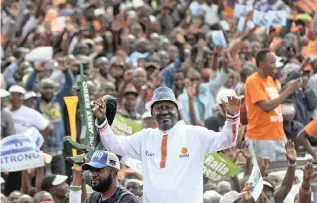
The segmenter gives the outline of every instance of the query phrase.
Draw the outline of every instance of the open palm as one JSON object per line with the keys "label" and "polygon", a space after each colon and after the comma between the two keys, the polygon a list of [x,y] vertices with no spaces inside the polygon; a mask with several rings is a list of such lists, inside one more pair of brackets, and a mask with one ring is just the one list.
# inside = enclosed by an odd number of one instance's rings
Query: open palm
{"label": "open palm", "polygon": [[235,97],[228,97],[228,103],[224,102],[226,101],[221,100],[222,104],[225,109],[227,114],[232,115],[238,114],[240,110],[240,99],[239,99]]}

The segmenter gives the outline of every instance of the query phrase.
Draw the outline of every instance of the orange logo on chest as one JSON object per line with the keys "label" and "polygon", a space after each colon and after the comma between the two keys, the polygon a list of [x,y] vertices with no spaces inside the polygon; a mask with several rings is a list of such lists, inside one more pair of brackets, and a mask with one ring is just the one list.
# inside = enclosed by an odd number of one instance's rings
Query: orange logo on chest
{"label": "orange logo on chest", "polygon": [[178,156],[181,158],[189,158],[189,156],[188,149],[185,147],[184,146],[181,150],[181,154]]}

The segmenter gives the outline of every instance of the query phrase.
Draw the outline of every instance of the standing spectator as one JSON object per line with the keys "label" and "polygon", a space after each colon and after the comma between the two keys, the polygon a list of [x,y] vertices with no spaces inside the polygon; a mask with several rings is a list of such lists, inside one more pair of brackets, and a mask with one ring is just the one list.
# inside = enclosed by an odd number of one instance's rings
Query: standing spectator
{"label": "standing spectator", "polygon": [[[25,90],[23,87],[16,85],[10,87],[9,92],[11,93],[10,100],[10,107],[6,107],[5,110],[7,112],[11,115],[15,125],[16,133],[21,133],[32,127],[34,127],[41,131],[43,135],[47,135],[51,130],[50,123],[45,117],[35,110],[30,108],[23,105],[24,99]],[[33,118],[31,119],[28,118]]]}
{"label": "standing spectator", "polygon": [[256,57],[257,72],[254,73],[247,79],[245,87],[245,99],[247,110],[248,123],[246,132],[248,140],[251,140],[257,158],[262,157],[268,157],[273,162],[281,159],[285,159],[284,152],[285,135],[283,129],[283,121],[280,104],[292,93],[300,87],[300,81],[298,80],[290,82],[281,94],[278,93],[277,85],[272,78],[274,76],[276,69],[275,65],[276,61],[275,54],[269,50],[266,49],[259,51]]}
{"label": "standing spectator", "polygon": [[7,136],[15,134],[15,129],[13,121],[11,116],[8,112],[4,111],[4,108],[7,103],[7,97],[11,96],[10,95],[10,93],[4,89],[0,89],[1,103],[1,139],[7,137]]}
{"label": "standing spectator", "polygon": [[[39,84],[39,88],[41,95],[37,102],[36,106],[36,110],[43,114],[43,116],[47,118],[53,124],[54,128],[52,132],[46,138],[46,140],[43,146],[43,151],[53,156],[51,164],[47,166],[47,174],[51,173],[55,174],[66,175],[65,166],[65,158],[63,154],[64,145],[63,140],[64,135],[65,137],[65,127],[63,115],[65,107],[64,97],[71,95],[71,93],[73,82],[73,75],[71,71],[67,69],[64,63],[58,65],[65,77],[65,82],[62,87],[59,93],[55,94],[54,92],[57,91],[56,85],[54,81],[49,78],[45,78],[41,80]],[[26,85],[27,89],[34,89],[34,83],[31,82],[36,78],[38,72],[36,69],[30,76]]]}
{"label": "standing spectator", "polygon": [[26,94],[24,96],[24,105],[30,108],[34,109],[36,108],[37,100],[37,94],[35,92],[31,91],[30,92],[26,92]]}
{"label": "standing spectator", "polygon": [[117,112],[127,118],[133,119],[137,119],[137,120],[141,119],[141,115],[136,112],[136,103],[138,95],[138,93],[133,84],[129,84],[124,93],[124,95],[121,108]]}

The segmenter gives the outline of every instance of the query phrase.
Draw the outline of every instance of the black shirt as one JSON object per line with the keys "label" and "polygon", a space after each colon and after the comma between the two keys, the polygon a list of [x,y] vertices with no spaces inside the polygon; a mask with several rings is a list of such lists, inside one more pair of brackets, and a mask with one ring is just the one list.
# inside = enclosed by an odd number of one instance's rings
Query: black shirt
{"label": "black shirt", "polygon": [[127,189],[120,185],[117,190],[115,194],[110,198],[106,200],[102,200],[102,198],[101,193],[97,192],[92,193],[89,197],[85,202],[86,203],[138,203],[138,201],[136,197],[129,191]]}

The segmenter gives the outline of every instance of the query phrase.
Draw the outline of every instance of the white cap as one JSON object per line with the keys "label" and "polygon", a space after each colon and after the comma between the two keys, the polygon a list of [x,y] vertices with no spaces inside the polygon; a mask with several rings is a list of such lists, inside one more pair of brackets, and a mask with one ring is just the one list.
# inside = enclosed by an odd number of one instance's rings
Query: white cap
{"label": "white cap", "polygon": [[0,184],[2,184],[6,182],[1,176],[0,179]]}
{"label": "white cap", "polygon": [[151,118],[152,118],[152,116],[150,112],[148,111],[147,111],[142,115],[142,119]]}
{"label": "white cap", "polygon": [[24,88],[18,85],[14,85],[10,87],[9,90],[10,93],[17,92],[23,94],[27,93],[26,92]]}
{"label": "white cap", "polygon": [[10,92],[9,92],[6,90],[1,88],[0,91],[0,96],[1,98],[10,96]]}
{"label": "white cap", "polygon": [[235,96],[233,97],[237,97],[237,96],[236,92],[232,89],[223,89],[219,91],[216,96],[216,100],[217,104],[222,104],[221,100],[226,101],[224,102],[228,102],[228,97]]}
{"label": "white cap", "polygon": [[234,203],[234,202],[244,196],[242,194],[235,191],[231,191],[227,193],[221,198],[220,203]]}
{"label": "white cap", "polygon": [[31,91],[30,92],[26,92],[24,96],[24,100],[27,100],[33,97],[37,97],[37,94],[35,92]]}

